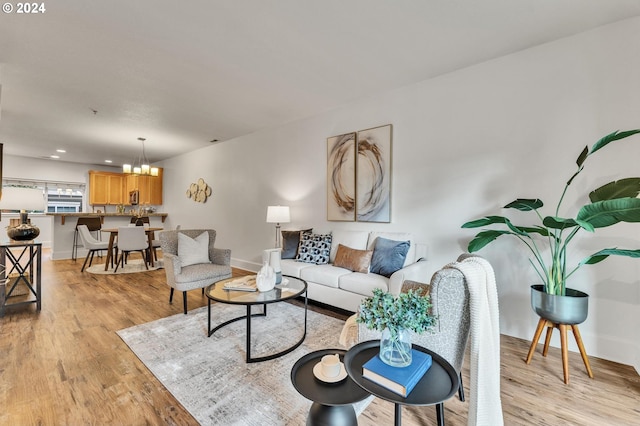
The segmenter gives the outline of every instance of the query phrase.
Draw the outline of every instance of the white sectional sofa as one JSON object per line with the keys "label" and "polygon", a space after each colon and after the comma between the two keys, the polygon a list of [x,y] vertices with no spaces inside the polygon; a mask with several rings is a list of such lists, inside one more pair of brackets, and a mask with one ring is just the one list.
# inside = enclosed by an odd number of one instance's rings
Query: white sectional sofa
{"label": "white sectional sofa", "polygon": [[[363,299],[372,295],[373,289],[378,288],[389,291],[394,295],[399,294],[402,284],[406,280],[422,282],[429,282],[430,276],[428,262],[422,259],[416,259],[416,245],[410,233],[353,231],[333,231],[331,235],[331,246],[329,264],[306,263],[295,259],[281,259],[282,274],[301,278],[307,282],[309,299],[349,311],[355,312]],[[375,250],[377,237],[397,241],[409,241],[409,248],[402,268],[392,273],[389,277],[369,272],[365,273],[352,271],[341,267],[334,266],[337,251],[340,244],[349,248],[359,250]]]}

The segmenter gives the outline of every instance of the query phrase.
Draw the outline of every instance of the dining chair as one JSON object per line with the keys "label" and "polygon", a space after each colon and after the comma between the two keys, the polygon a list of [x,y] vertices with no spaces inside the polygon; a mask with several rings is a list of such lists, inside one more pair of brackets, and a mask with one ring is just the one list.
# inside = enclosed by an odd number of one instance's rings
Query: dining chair
{"label": "dining chair", "polygon": [[119,259],[117,258],[114,272],[117,272],[118,268],[121,264],[123,269],[130,252],[140,252],[147,271],[149,269],[147,261],[147,255],[149,247],[148,240],[144,227],[140,226],[133,226],[131,227],[118,227],[118,238],[117,242],[120,253]]}
{"label": "dining chair", "polygon": [[77,228],[80,240],[83,246],[87,251],[87,255],[80,272],[83,272],[88,260],[89,262],[89,266],[91,266],[95,252],[98,251],[107,250],[110,243],[101,241],[93,237],[87,225],[81,224],[76,226]]}
{"label": "dining chair", "polygon": [[[141,217],[132,217],[130,223],[131,224],[135,224],[135,226],[150,226],[150,221],[148,216],[143,216]],[[152,242],[151,252],[154,257],[155,262],[158,260],[157,253],[157,249],[161,248],[160,240],[156,239],[153,239]]]}
{"label": "dining chair", "polygon": [[95,236],[99,241],[101,238],[101,234],[100,232],[102,223],[100,217],[94,217],[88,216],[86,217],[80,217],[78,218],[74,232],[74,236],[72,250],[72,260],[76,261],[77,255],[77,248],[82,245],[81,241],[79,238],[79,234],[78,225],[86,225],[90,232],[96,232]]}

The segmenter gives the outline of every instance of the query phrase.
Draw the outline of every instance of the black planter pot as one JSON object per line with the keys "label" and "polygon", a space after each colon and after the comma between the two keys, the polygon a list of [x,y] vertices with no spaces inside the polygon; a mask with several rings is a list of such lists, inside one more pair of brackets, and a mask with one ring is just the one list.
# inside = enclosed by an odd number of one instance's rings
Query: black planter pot
{"label": "black planter pot", "polygon": [[531,304],[534,311],[541,317],[555,323],[572,325],[581,323],[585,321],[588,315],[588,305],[589,295],[578,290],[567,288],[564,296],[561,296],[549,294],[544,291],[544,285],[531,285]]}

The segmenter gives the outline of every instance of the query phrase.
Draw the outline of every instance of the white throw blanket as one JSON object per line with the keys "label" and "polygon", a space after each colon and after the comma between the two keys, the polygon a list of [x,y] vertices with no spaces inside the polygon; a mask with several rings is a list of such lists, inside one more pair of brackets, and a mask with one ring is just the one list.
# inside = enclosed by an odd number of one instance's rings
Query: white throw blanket
{"label": "white throw blanket", "polygon": [[460,262],[456,262],[446,266],[461,271],[465,277],[470,293],[470,318],[471,322],[470,331],[470,388],[468,426],[503,426],[503,417],[500,393],[500,341],[498,299],[494,272],[488,261],[479,257],[469,257]]}

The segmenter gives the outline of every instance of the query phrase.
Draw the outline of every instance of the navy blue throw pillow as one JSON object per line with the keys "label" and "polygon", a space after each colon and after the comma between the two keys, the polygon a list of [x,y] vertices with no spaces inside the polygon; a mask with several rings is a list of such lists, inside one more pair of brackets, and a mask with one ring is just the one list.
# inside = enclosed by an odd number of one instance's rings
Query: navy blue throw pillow
{"label": "navy blue throw pillow", "polygon": [[281,231],[282,237],[282,244],[283,246],[281,255],[281,259],[295,259],[298,253],[298,249],[300,238],[302,233],[312,233],[312,228],[304,230],[296,231]]}
{"label": "navy blue throw pillow", "polygon": [[369,272],[389,277],[395,272],[403,267],[410,245],[410,241],[397,241],[386,239],[381,237],[377,237]]}

